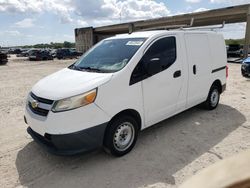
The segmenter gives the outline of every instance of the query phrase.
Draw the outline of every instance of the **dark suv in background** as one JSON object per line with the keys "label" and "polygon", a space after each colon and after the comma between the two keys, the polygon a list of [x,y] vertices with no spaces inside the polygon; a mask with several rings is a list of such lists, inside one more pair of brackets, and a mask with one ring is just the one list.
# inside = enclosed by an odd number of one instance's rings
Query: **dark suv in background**
{"label": "dark suv in background", "polygon": [[242,57],[243,55],[243,46],[238,44],[232,44],[234,45],[229,45],[227,49],[227,53],[228,57]]}
{"label": "dark suv in background", "polygon": [[7,64],[8,60],[7,54],[2,52],[0,52],[0,65],[4,65]]}
{"label": "dark suv in background", "polygon": [[56,58],[61,59],[71,59],[76,58],[82,55],[82,54],[78,52],[74,49],[70,49],[62,48],[63,49],[58,49],[56,53]]}
{"label": "dark suv in background", "polygon": [[39,61],[42,60],[53,60],[53,56],[51,55],[50,51],[46,50],[33,50],[29,52],[29,60]]}

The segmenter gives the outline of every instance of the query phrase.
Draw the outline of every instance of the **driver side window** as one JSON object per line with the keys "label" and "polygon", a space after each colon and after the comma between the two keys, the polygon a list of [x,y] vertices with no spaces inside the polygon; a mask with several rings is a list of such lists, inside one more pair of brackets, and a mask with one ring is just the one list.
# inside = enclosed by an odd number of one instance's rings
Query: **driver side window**
{"label": "driver side window", "polygon": [[[135,68],[131,76],[130,83],[130,85],[134,84],[143,80],[147,78],[165,70],[168,68],[175,62],[176,58],[176,38],[174,37],[167,37],[160,39],[153,43],[144,55],[140,61]],[[149,74],[146,68],[148,66],[149,62],[153,62],[151,61],[155,61],[155,63],[159,63],[160,69],[153,74]]]}

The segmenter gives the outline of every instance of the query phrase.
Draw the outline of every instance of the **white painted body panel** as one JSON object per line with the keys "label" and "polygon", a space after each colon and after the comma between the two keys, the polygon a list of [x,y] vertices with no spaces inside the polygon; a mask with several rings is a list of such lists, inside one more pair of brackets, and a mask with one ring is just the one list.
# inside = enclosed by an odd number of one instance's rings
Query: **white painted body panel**
{"label": "white painted body panel", "polygon": [[[189,67],[188,70],[189,70],[188,95],[187,107],[191,107],[202,102],[206,100],[211,85],[210,83],[212,71],[211,62],[212,59],[209,44],[208,38],[207,34],[191,34],[187,33],[189,34],[185,34],[186,46],[187,55],[187,59]],[[193,73],[193,66],[196,66],[196,74]]]}
{"label": "white painted body panel", "polygon": [[[223,36],[221,35],[215,34],[213,33],[208,36],[209,38],[209,44],[211,52],[211,58],[212,56],[211,64],[212,70],[225,66],[226,66],[227,58],[226,46],[224,40]],[[212,74],[211,75],[211,79],[212,81],[218,79],[220,80],[222,85],[225,84],[226,84],[226,70],[222,70],[224,71],[219,71]]]}
{"label": "white painted body panel", "polygon": [[32,92],[36,95],[45,99],[58,100],[73,96],[78,95],[91,90],[107,82],[111,79],[112,75],[111,73],[102,73],[88,72],[84,72],[73,70],[66,68],[65,68],[46,77],[41,80],[32,88]]}

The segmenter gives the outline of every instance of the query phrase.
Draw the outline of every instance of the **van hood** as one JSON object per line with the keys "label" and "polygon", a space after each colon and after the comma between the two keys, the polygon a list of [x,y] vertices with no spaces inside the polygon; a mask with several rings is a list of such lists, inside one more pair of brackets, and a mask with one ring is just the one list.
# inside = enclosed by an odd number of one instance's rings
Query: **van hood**
{"label": "van hood", "polygon": [[113,74],[111,73],[106,73],[86,72],[82,71],[72,70],[68,68],[65,68],[42,79],[37,83],[36,83],[32,89],[32,92],[39,97],[54,100],[58,100],[66,98],[84,93],[100,86],[108,82],[111,78]]}

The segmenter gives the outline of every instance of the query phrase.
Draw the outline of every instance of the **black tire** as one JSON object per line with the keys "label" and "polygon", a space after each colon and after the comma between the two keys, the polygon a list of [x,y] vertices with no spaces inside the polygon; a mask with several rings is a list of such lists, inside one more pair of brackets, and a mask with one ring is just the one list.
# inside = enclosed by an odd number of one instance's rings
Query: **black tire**
{"label": "black tire", "polygon": [[[113,155],[113,156],[120,157],[130,152],[133,148],[137,140],[138,134],[138,126],[139,128],[137,121],[132,117],[127,115],[123,115],[114,119],[107,128],[106,131],[104,141],[104,147],[105,151]],[[126,147],[123,148],[118,145],[124,140],[119,140],[121,139],[125,139],[124,142],[130,140],[126,146]],[[132,134],[131,135],[131,139],[129,139],[130,135],[129,131],[126,134],[126,129],[128,126],[128,130],[131,130]],[[125,137],[123,132],[125,129]]]}
{"label": "black tire", "polygon": [[207,99],[204,104],[205,108],[208,110],[212,110],[216,108],[217,108],[217,107],[219,103],[220,98],[220,94],[219,87],[216,85],[212,85],[212,87],[210,89]]}

